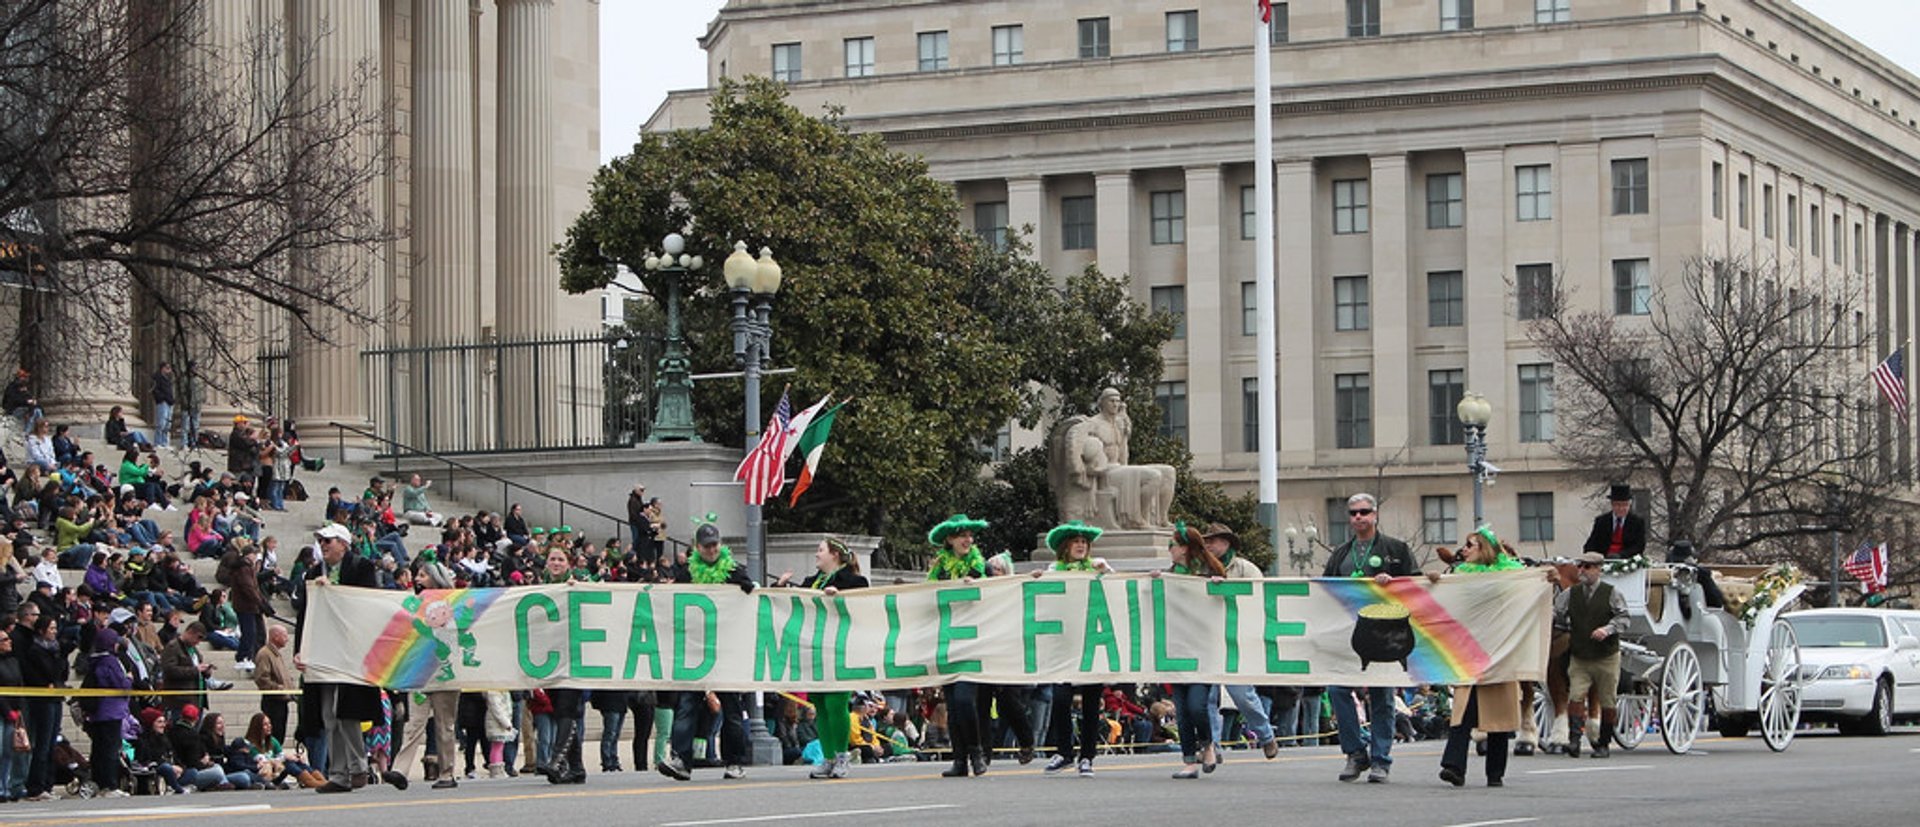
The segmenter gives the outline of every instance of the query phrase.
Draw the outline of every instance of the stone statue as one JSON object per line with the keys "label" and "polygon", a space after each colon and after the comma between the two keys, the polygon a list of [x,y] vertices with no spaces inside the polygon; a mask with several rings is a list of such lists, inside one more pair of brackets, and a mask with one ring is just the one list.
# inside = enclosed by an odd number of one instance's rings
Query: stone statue
{"label": "stone statue", "polygon": [[1054,488],[1061,522],[1080,520],[1102,528],[1114,530],[1140,530],[1171,527],[1169,515],[1175,488],[1176,471],[1170,465],[1130,465],[1128,444],[1133,426],[1119,391],[1107,387],[1100,396],[1097,412],[1090,416],[1070,415],[1055,425],[1049,439],[1049,481]]}

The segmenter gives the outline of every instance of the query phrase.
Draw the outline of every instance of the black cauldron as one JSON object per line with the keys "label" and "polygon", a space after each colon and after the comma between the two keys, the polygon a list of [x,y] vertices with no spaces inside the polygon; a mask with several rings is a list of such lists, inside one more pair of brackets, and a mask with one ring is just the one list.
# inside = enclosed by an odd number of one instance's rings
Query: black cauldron
{"label": "black cauldron", "polygon": [[1408,610],[1401,606],[1383,603],[1365,606],[1358,612],[1351,640],[1352,648],[1361,660],[1363,672],[1371,662],[1384,662],[1397,661],[1406,669],[1408,657],[1414,649],[1415,641]]}

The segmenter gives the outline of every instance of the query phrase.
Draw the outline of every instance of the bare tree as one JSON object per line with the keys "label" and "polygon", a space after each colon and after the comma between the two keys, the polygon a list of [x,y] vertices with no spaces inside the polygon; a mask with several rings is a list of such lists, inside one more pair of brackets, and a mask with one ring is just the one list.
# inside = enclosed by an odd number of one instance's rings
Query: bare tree
{"label": "bare tree", "polygon": [[1810,571],[1825,572],[1825,552],[1808,538],[1831,530],[1850,531],[1866,517],[1889,514],[1891,437],[1875,423],[1866,331],[1853,321],[1863,298],[1853,288],[1788,288],[1784,274],[1738,261],[1706,259],[1690,262],[1668,290],[1650,296],[1646,316],[1571,309],[1559,284],[1529,328],[1530,338],[1554,364],[1555,418],[1569,425],[1556,434],[1555,450],[1572,465],[1598,480],[1634,481],[1652,492],[1650,526],[1655,539],[1690,539],[1707,555],[1724,559],[1767,560],[1804,555]]}
{"label": "bare tree", "polygon": [[[215,0],[0,0],[0,252],[0,278],[22,288],[14,350],[29,359],[51,348],[90,347],[77,331],[141,329],[96,354],[102,359],[125,359],[128,341],[164,349],[149,360],[198,358],[208,382],[246,381],[260,336],[263,307],[316,340],[330,341],[341,324],[376,325],[387,309],[360,298],[374,285],[375,273],[324,267],[338,250],[374,250],[393,236],[378,206],[388,165],[386,111],[374,66],[361,66],[353,84],[314,89],[312,50],[289,49],[287,30],[271,23],[240,33],[212,33],[208,24]],[[315,261],[318,278],[289,275],[293,260]],[[219,388],[239,398],[258,398],[254,388]]]}

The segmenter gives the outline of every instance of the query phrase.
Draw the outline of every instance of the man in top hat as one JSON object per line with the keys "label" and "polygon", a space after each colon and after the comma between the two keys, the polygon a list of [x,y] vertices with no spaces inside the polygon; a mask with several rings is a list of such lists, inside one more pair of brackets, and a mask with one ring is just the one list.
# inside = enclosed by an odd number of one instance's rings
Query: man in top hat
{"label": "man in top hat", "polygon": [[1631,513],[1632,495],[1630,487],[1624,484],[1612,484],[1609,490],[1610,512],[1595,517],[1590,533],[1583,546],[1583,551],[1599,553],[1610,559],[1623,559],[1641,555],[1645,551],[1647,528],[1644,518]]}
{"label": "man in top hat", "polygon": [[1554,602],[1556,628],[1567,629],[1570,641],[1568,671],[1569,691],[1567,755],[1579,756],[1581,736],[1587,713],[1585,702],[1591,690],[1602,717],[1601,729],[1594,742],[1593,758],[1606,758],[1616,725],[1615,705],[1621,658],[1618,635],[1627,625],[1627,608],[1623,597],[1601,578],[1604,557],[1596,552],[1584,552],[1578,561],[1578,583],[1556,595]]}

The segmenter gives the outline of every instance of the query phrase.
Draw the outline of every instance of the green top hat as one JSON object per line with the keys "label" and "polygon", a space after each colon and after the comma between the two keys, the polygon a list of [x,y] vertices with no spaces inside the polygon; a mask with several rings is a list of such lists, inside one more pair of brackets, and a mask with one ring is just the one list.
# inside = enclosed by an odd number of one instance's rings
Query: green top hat
{"label": "green top hat", "polygon": [[1077,537],[1084,537],[1090,543],[1098,539],[1103,533],[1102,529],[1079,520],[1075,520],[1056,526],[1047,533],[1046,540],[1047,546],[1057,554],[1062,552],[1064,544],[1070,539]]}
{"label": "green top hat", "polygon": [[545,527],[534,527],[530,529],[531,536],[541,536],[547,533]]}
{"label": "green top hat", "polygon": [[989,527],[989,523],[984,520],[973,519],[964,514],[956,514],[932,528],[928,535],[928,540],[932,545],[944,547],[946,539],[954,533],[963,532],[979,532]]}

